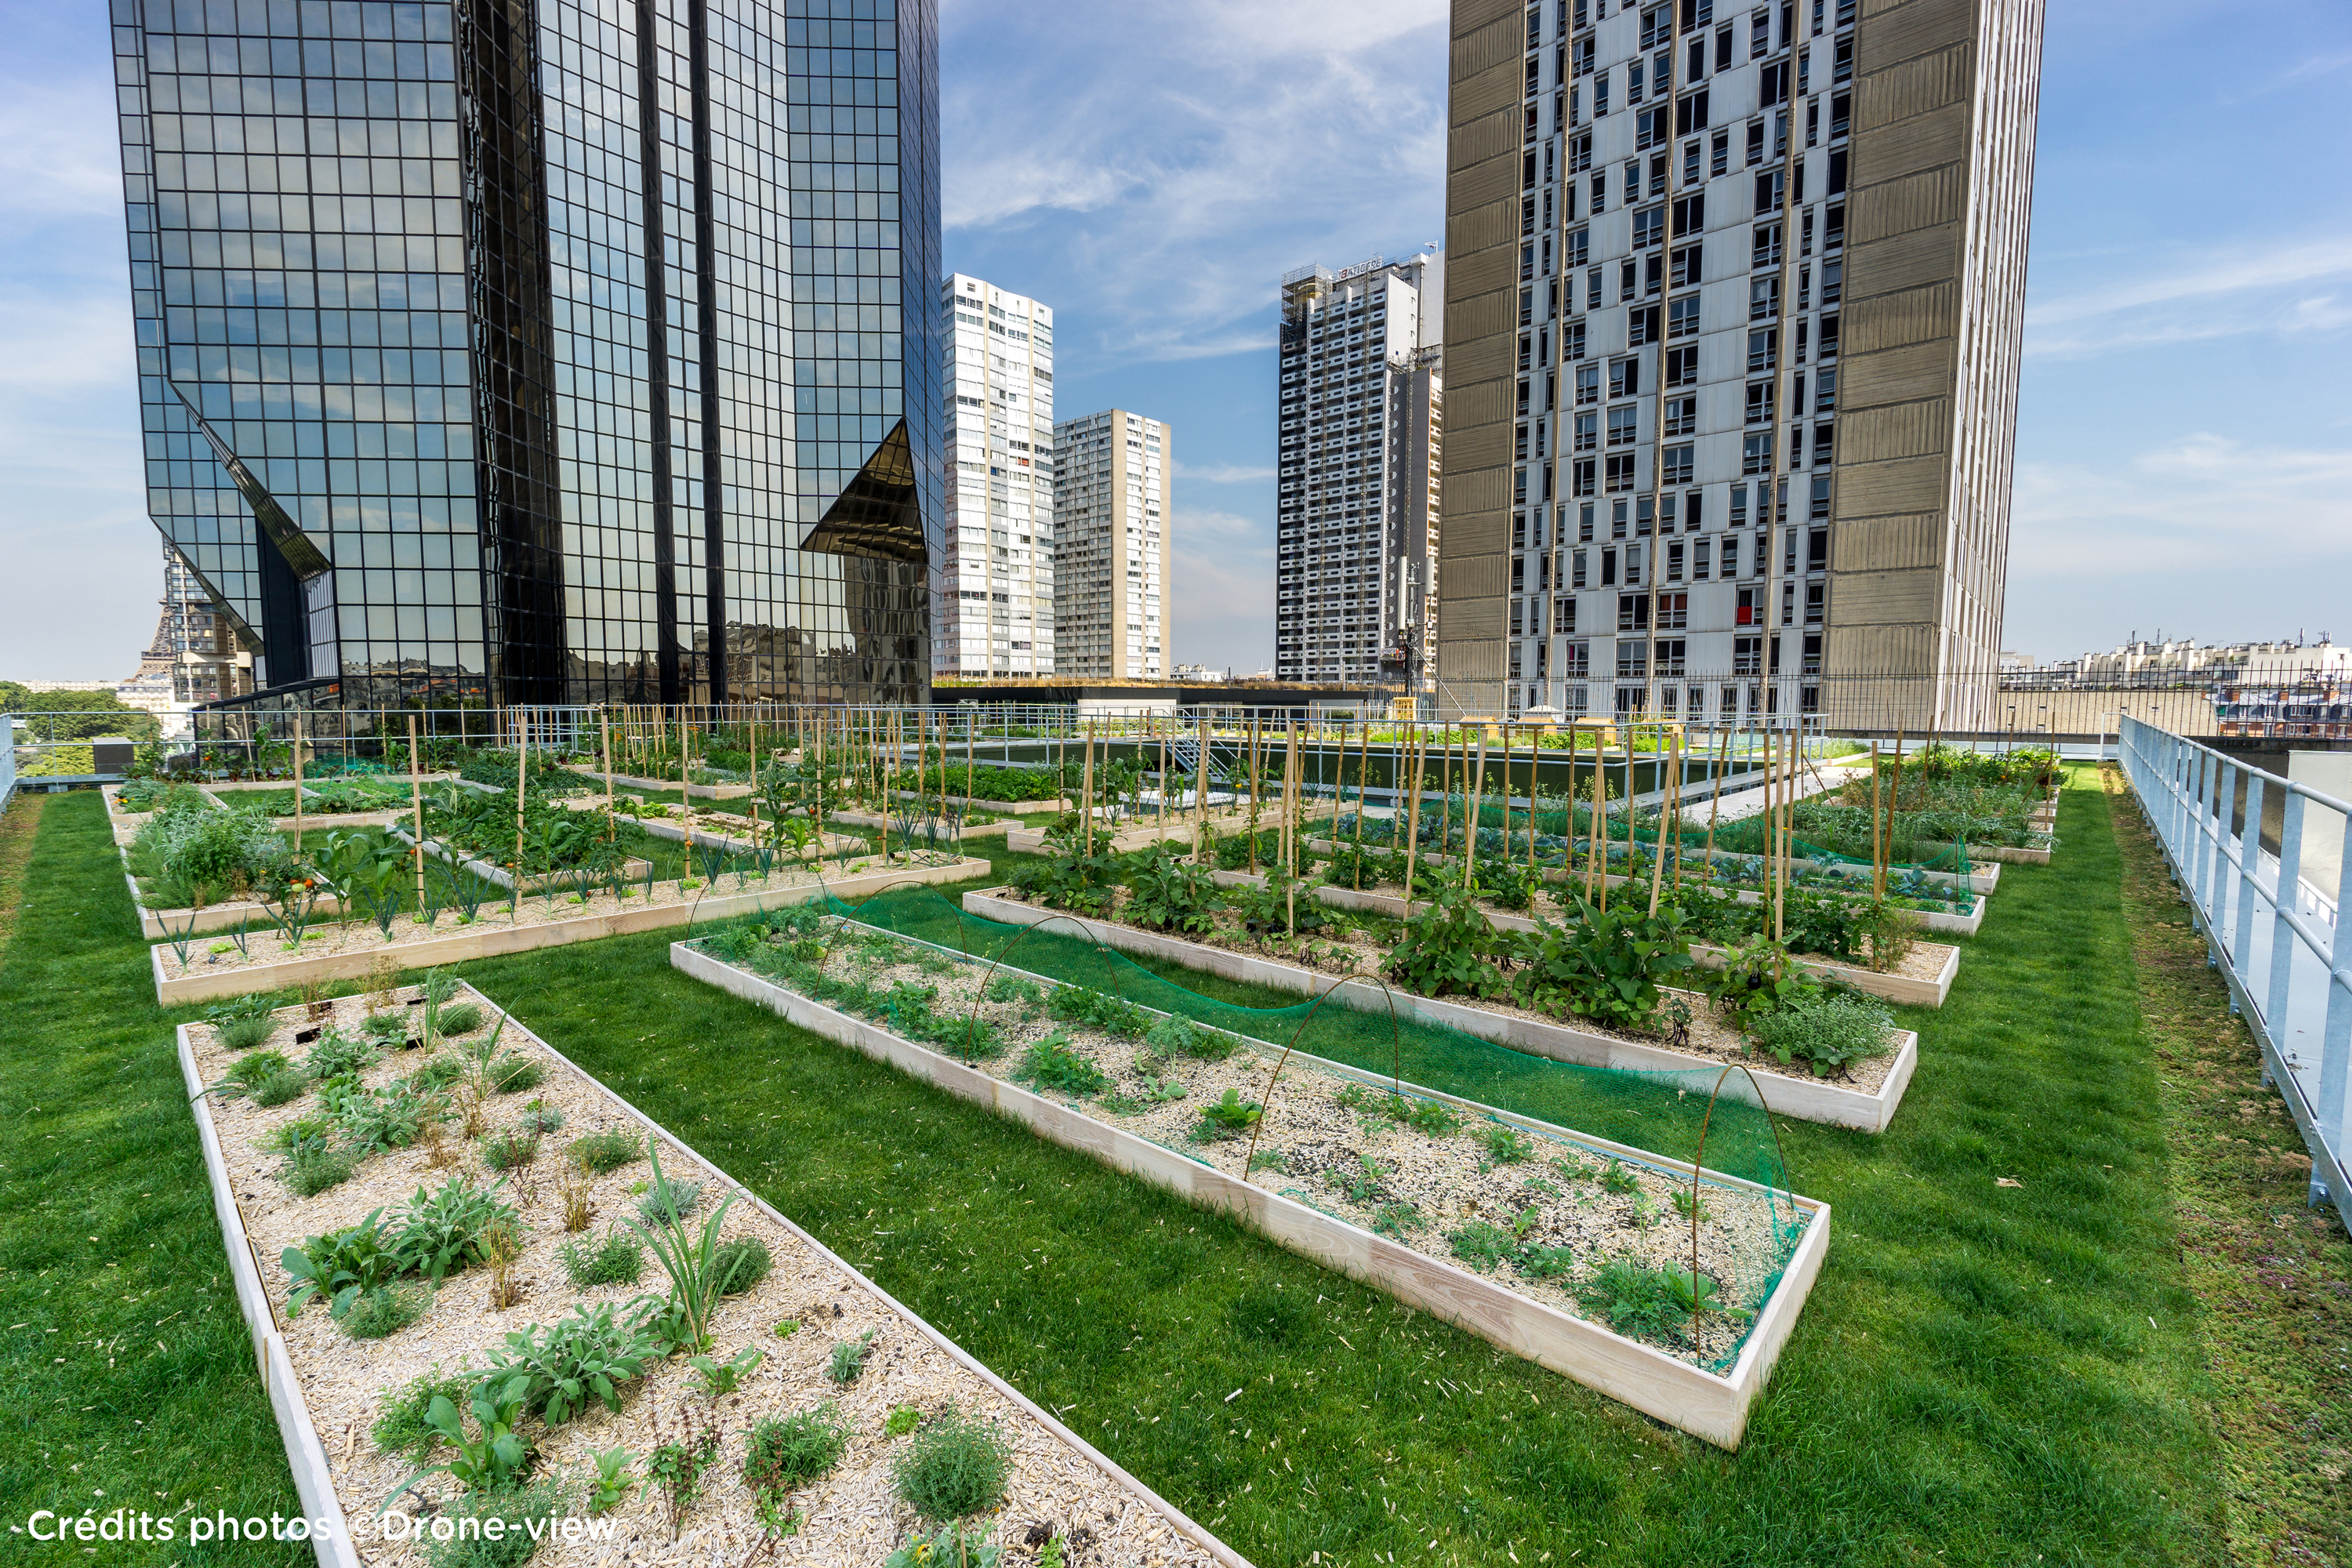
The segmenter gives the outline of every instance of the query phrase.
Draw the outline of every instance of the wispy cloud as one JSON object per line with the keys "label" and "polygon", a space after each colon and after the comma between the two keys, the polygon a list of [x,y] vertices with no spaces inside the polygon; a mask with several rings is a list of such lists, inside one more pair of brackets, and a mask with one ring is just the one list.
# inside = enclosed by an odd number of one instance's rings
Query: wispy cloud
{"label": "wispy cloud", "polygon": [[2318,286],[2352,279],[2352,235],[2326,237],[2227,260],[2120,280],[2031,305],[2025,313],[2027,353],[2033,356],[2078,358],[2123,349],[2261,332],[2336,331],[2352,321],[2335,293]]}
{"label": "wispy cloud", "polygon": [[2179,574],[2182,591],[2194,594],[2205,574],[2243,574],[2252,566],[2287,577],[2319,571],[2340,575],[2352,562],[2352,451],[2267,446],[2200,432],[2137,454],[2118,469],[2074,464],[2031,463],[2019,470],[2012,517],[2011,569],[2014,576],[2108,577],[2119,572]]}
{"label": "wispy cloud", "polygon": [[967,2],[948,11],[950,45],[967,63],[944,96],[946,217],[952,250],[1013,250],[1051,275],[1010,281],[1055,303],[1066,342],[1076,330],[1125,358],[1188,359],[1264,348],[1270,341],[1264,317],[1282,272],[1307,260],[1351,261],[1383,245],[1408,248],[1436,237],[1444,186],[1444,5],[1436,0],[1275,5],[1210,0],[1100,12]]}
{"label": "wispy cloud", "polygon": [[1175,466],[1175,477],[1181,479],[1211,484],[1261,483],[1275,477],[1277,470],[1272,466],[1248,466],[1227,463],[1206,465],[1192,465],[1180,460]]}

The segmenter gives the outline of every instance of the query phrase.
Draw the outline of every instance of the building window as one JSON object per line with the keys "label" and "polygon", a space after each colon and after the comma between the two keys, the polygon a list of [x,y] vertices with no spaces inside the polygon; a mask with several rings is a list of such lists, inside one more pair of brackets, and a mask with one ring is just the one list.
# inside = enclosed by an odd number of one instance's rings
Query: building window
{"label": "building window", "polygon": [[1606,489],[1612,493],[1632,490],[1635,486],[1634,453],[1609,454],[1606,458]]}
{"label": "building window", "polygon": [[1648,629],[1649,622],[1649,599],[1645,594],[1627,593],[1618,595],[1618,609],[1617,628],[1620,633]]}
{"label": "building window", "polygon": [[1588,586],[1588,552],[1581,550],[1571,552],[1570,563],[1570,587],[1580,589]]}
{"label": "building window", "polygon": [[1638,431],[1638,405],[1629,405],[1610,409],[1608,413],[1608,444],[1612,447],[1632,445],[1636,441]]}
{"label": "building window", "polygon": [[1663,434],[1669,437],[1695,434],[1696,420],[1696,400],[1694,395],[1669,399],[1665,405],[1665,425]]}
{"label": "building window", "polygon": [[1762,639],[1759,637],[1735,637],[1733,645],[1734,654],[1733,674],[1738,675],[1756,675],[1761,673]]}
{"label": "building window", "polygon": [[[1746,423],[1752,425],[1769,425],[1774,419],[1775,383],[1765,381],[1747,384]],[[1747,472],[1755,472],[1759,470],[1750,469]]]}
{"label": "building window", "polygon": [[1555,634],[1573,634],[1576,630],[1576,599],[1563,594],[1554,599],[1551,631]]}
{"label": "building window", "polygon": [[1578,497],[1592,495],[1595,489],[1595,462],[1591,458],[1573,461],[1571,474],[1571,494]]}
{"label": "building window", "polygon": [[1748,335],[1748,373],[1752,374],[1777,370],[1778,329],[1773,328],[1749,331]]}
{"label": "building window", "polygon": [[1709,176],[1723,176],[1728,173],[1730,132],[1727,128],[1713,132],[1710,142]]}
{"label": "building window", "polygon": [[1691,482],[1695,468],[1693,444],[1685,443],[1664,447],[1662,481],[1668,484],[1686,484]]}
{"label": "building window", "polygon": [[1598,415],[1588,413],[1574,416],[1574,450],[1580,452],[1594,451],[1598,447]]}
{"label": "building window", "polygon": [[[1646,665],[1648,647],[1646,640],[1621,640],[1616,644],[1617,677],[1620,680],[1641,680],[1646,679],[1647,671]],[[1621,691],[1620,701],[1622,705],[1627,694]]]}
{"label": "building window", "polygon": [[1609,367],[1609,396],[1612,399],[1638,395],[1640,392],[1639,376],[1640,363],[1638,359],[1628,358],[1612,361]]}
{"label": "building window", "polygon": [[[1681,679],[1685,673],[1686,643],[1683,638],[1661,639],[1656,643],[1657,663],[1657,675],[1662,678]],[[1667,695],[1670,701],[1672,694],[1670,689]]]}
{"label": "building window", "polygon": [[[1695,287],[1703,280],[1704,269],[1702,242],[1695,241],[1677,247],[1673,256],[1670,285],[1676,289]],[[1677,202],[1675,234],[1685,237],[1696,234],[1703,226],[1703,222],[1692,224],[1684,221],[1684,208],[1691,205],[1691,202]]]}
{"label": "building window", "polygon": [[[1562,644],[1562,679],[1580,679],[1588,678],[1590,668],[1590,643],[1579,641]],[[1580,696],[1571,700],[1580,708],[1581,700]]]}
{"label": "building window", "polygon": [[1596,364],[1578,366],[1575,372],[1575,401],[1579,406],[1598,403],[1600,397],[1601,367]]}
{"label": "building window", "polygon": [[1683,581],[1685,573],[1685,551],[1682,542],[1674,542],[1667,546],[1665,580],[1671,582]]}
{"label": "building window", "polygon": [[1698,349],[1696,345],[1668,350],[1664,357],[1664,379],[1667,388],[1696,385],[1698,379]]}
{"label": "building window", "polygon": [[1695,541],[1691,574],[1694,581],[1704,582],[1709,580],[1711,568],[1712,541],[1705,538]]}
{"label": "building window", "polygon": [[1757,226],[1753,232],[1751,268],[1761,268],[1780,266],[1782,257],[1780,223],[1775,222]]}
{"label": "building window", "polygon": [[1668,338],[1675,339],[1695,336],[1699,332],[1699,296],[1694,295],[1670,301],[1668,311]]}
{"label": "building window", "polygon": [[1656,305],[1636,308],[1628,313],[1628,347],[1637,347],[1657,341],[1660,333],[1660,310]]}

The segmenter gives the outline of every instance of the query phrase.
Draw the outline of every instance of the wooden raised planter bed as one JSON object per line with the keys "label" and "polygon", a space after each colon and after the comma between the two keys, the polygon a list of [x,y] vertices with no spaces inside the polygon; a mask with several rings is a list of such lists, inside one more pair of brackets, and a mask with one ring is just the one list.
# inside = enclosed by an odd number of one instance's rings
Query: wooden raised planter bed
{"label": "wooden raised planter bed", "polygon": [[564,770],[602,784],[609,780],[614,788],[630,788],[660,792],[682,789],[686,796],[716,799],[743,798],[754,793],[748,784],[701,784],[656,779],[615,772],[608,773],[589,764],[563,763]]}
{"label": "wooden raised planter bed", "polygon": [[[950,795],[943,797],[927,793],[920,798],[936,799],[986,810],[1020,816],[1051,812],[1058,814],[1071,810],[1072,803],[1066,798],[1057,798],[1004,802]],[[917,798],[916,792],[901,790],[893,792],[896,798],[905,799]]]}
{"label": "wooden raised planter bed", "polygon": [[[1975,906],[1969,914],[1963,916],[1941,910],[1912,910],[1926,930],[1973,937],[1981,927],[1988,905],[1982,895],[1973,895]],[[1540,874],[1545,882],[1564,885],[1581,883],[1583,873],[1557,868],[1544,868]],[[1431,852],[1419,857],[1420,863],[1436,868],[1458,864],[1457,858]],[[1731,889],[1740,903],[1753,906],[1766,901],[1761,892],[1743,889]],[[1646,888],[1647,878],[1631,878],[1612,872],[1606,875],[1612,889],[1633,882]],[[1318,853],[1331,854],[1333,847],[1329,840],[1308,840],[1308,848]],[[1840,894],[1832,889],[1833,896],[1860,897],[1852,893]]]}
{"label": "wooden raised planter bed", "polygon": [[[682,943],[672,944],[672,963],[680,971],[957,1096],[987,1107],[1045,1137],[1216,1211],[1234,1215],[1276,1243],[1718,1447],[1737,1450],[1750,1410],[1791,1331],[1829,1245],[1830,1205],[1789,1194],[1805,1221],[1803,1234],[1728,1372],[1711,1373],[1412,1247],[995,1077]],[[1695,1169],[1682,1163],[1414,1085],[1407,1091],[1595,1152],[1690,1178]],[[1298,1052],[1292,1058],[1376,1089],[1391,1088],[1393,1079]],[[1751,1182],[1702,1168],[1696,1175],[1748,1192],[1762,1190]]]}
{"label": "wooden raised planter bed", "polygon": [[[1792,955],[1792,960],[1809,973],[1902,1005],[1941,1008],[1956,976],[1961,950],[1944,944],[1922,944],[1943,952],[1937,973],[1932,979],[1888,973],[1808,955]],[[1316,883],[1307,889],[1332,907],[1404,919],[1408,913],[1402,895]],[[1496,930],[1532,932],[1539,929],[1534,919],[1492,910],[1482,911]],[[1240,871],[1216,870],[1212,874],[1219,886],[1262,885],[1265,878]],[[1700,963],[1720,968],[1727,950],[1706,944],[1693,944],[1692,952]]]}
{"label": "wooden raised planter bed", "polygon": [[963,859],[935,867],[889,868],[788,887],[727,893],[713,890],[699,898],[520,925],[473,924],[440,935],[341,952],[292,957],[282,961],[173,976],[167,963],[167,943],[150,947],[158,1005],[170,1005],[293,987],[309,982],[362,978],[387,953],[403,969],[422,968],[730,917],[812,901],[823,894],[851,900],[909,882],[938,885],[985,876],[991,866],[984,860]]}
{"label": "wooden raised planter bed", "polygon": [[[1724,1060],[1607,1037],[1570,1025],[1490,1011],[1472,1004],[1418,996],[1360,979],[1340,977],[1257,956],[1031,905],[992,889],[966,893],[962,901],[965,911],[1008,925],[1040,925],[1052,921],[1113,949],[1169,960],[1190,969],[1299,994],[1330,996],[1353,1009],[1386,1016],[1391,1005],[1423,1022],[1467,1034],[1524,1053],[1585,1066],[1650,1072],[1720,1070]],[[1764,1109],[1789,1117],[1874,1133],[1885,1131],[1916,1067],[1918,1036],[1899,1029],[1887,1075],[1875,1092],[1780,1072],[1752,1062],[1754,1089],[1748,1074],[1734,1072],[1724,1080],[1721,1092],[1752,1102],[1759,1092]]]}
{"label": "wooden raised planter bed", "polygon": [[[829,814],[831,821],[866,829],[897,833],[897,824],[894,818],[865,812],[836,811]],[[1003,836],[1017,828],[1018,825],[1010,821],[1000,821],[987,824],[962,827],[954,835],[922,836],[937,841],[958,841]]]}
{"label": "wooden raised planter bed", "polygon": [[[423,845],[425,852],[446,864],[456,866],[498,886],[530,896],[553,891],[570,892],[579,884],[581,870],[531,874],[520,879],[505,868],[468,857],[436,839],[427,838]],[[621,864],[625,880],[642,881],[652,870],[651,863],[633,857]],[[412,847],[416,841],[407,827],[395,824],[390,827],[391,836]]]}
{"label": "wooden raised planter bed", "polygon": [[[1124,852],[1162,842],[1192,844],[1200,823],[1195,816],[1169,818],[1164,826],[1158,819],[1149,817],[1115,828],[1107,824],[1097,826],[1094,839],[1098,852],[1106,848],[1113,852]],[[1015,827],[1007,835],[1007,848],[1014,853],[1046,853],[1045,828]],[[1246,816],[1229,814],[1212,816],[1209,826],[1220,833],[1246,827]]]}
{"label": "wooden raised planter bed", "polygon": [[[1102,1510],[1118,1521],[1107,1547],[1189,1567],[1252,1568],[1246,1559],[1128,1472],[823,1244],[509,1015],[501,1045],[548,1065],[551,1091],[597,1109],[573,1120],[613,1121],[661,1147],[671,1179],[698,1180],[738,1199],[728,1234],[762,1237],[778,1262],[777,1282],[842,1316],[874,1323],[919,1386],[950,1396],[1003,1426],[1020,1458],[998,1530],[1008,1543],[1041,1515],[1066,1530]],[[256,1178],[233,1174],[223,1123],[234,1118],[249,1132],[253,1119],[211,1102],[192,1025],[177,1027],[177,1050],[239,1313],[244,1318],[306,1519],[326,1521],[311,1545],[321,1568],[351,1568],[415,1553],[387,1539],[378,1500],[412,1461],[361,1452],[357,1437],[375,1406],[352,1407],[350,1377],[335,1378],[316,1336],[281,1323],[277,1304],[290,1281],[262,1256],[296,1238],[264,1209],[250,1226],[238,1191]],[[737,1446],[731,1435],[684,1539],[677,1542],[644,1493],[617,1506],[604,1541],[553,1532],[530,1561],[545,1563],[738,1562],[762,1539],[741,1489],[727,1485]],[[813,1506],[786,1555],[799,1563],[812,1547],[849,1553],[823,1561],[879,1561],[873,1531],[895,1532],[888,1514],[903,1512],[867,1480],[868,1498],[834,1500],[832,1492],[860,1479],[839,1471],[806,1496]],[[795,1304],[780,1289],[732,1308],[732,1331],[751,1331],[770,1354],[743,1394],[711,1408],[719,1421],[747,1426],[764,1384],[776,1409],[799,1403],[784,1345],[754,1327]],[[541,1434],[546,1468],[576,1467],[613,1418],[593,1405],[570,1426]],[[918,1386],[877,1373],[832,1397],[856,1406],[858,1430],[870,1430],[891,1402]],[[425,1352],[395,1337],[377,1342],[327,1341],[369,1370],[419,1362]],[[688,1396],[682,1361],[649,1368],[645,1383],[663,1382],[667,1397]],[[529,1305],[537,1289],[505,1312],[502,1327],[551,1320]],[[493,1016],[501,1012],[469,984],[460,994]],[[348,1439],[332,1453],[320,1434],[322,1424]],[[406,1511],[420,1523],[430,1507],[413,1498]],[[471,1276],[458,1274],[444,1289],[472,1290]],[[825,1541],[855,1529],[862,1539]],[[660,1398],[649,1388],[630,1403]]]}

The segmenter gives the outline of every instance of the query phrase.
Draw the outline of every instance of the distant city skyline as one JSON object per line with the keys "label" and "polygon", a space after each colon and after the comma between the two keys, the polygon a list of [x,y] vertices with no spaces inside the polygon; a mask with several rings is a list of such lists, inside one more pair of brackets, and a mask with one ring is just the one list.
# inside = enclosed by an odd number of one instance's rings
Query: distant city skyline
{"label": "distant city skyline", "polygon": [[[2263,28],[2214,29],[2205,8],[2116,1],[2053,9],[2046,45],[2010,588],[2002,646],[2054,659],[2162,626],[2215,642],[2331,626],[2352,555],[2352,403],[2339,368],[2352,306],[2352,173],[2315,151],[2352,139],[2352,14],[2316,3],[2288,3]],[[1397,0],[1347,8],[1176,4],[1139,16],[959,4],[942,16],[944,265],[1053,302],[1059,319],[1058,405],[1147,408],[1185,432],[1172,520],[1174,661],[1252,671],[1274,662],[1277,278],[1303,257],[1409,256],[1441,235],[1446,40],[1443,3]],[[9,612],[0,618],[0,676],[95,679],[127,677],[152,632],[160,577],[143,498],[106,18],[100,11],[7,3],[12,50],[0,69],[0,550],[11,567]],[[2228,192],[2181,223],[2182,189]]]}

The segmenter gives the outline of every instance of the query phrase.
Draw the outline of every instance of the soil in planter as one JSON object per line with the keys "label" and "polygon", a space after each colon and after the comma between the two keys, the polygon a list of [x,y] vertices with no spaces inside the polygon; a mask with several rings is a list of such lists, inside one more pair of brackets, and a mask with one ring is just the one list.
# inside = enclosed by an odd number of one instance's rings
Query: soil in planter
{"label": "soil in planter", "polygon": [[[1566,1136],[1520,1129],[1486,1112],[1360,1080],[1262,1040],[1202,1026],[1194,1020],[1234,1012],[1201,997],[1168,1024],[1107,993],[1038,984],[890,934],[811,913],[774,931],[756,922],[699,941],[710,953],[1234,1176],[1248,1168],[1259,1184],[1431,1256],[1486,1275],[1555,1309],[1601,1322],[1687,1363],[1717,1371],[1729,1365],[1801,1230],[1785,1187],[1701,1179],[1696,1191],[1696,1272],[1719,1310],[1685,1311],[1694,1254],[1691,1179]],[[1752,1107],[1723,1102],[1712,1152],[1730,1161],[1754,1153],[1769,1133]],[[1705,1094],[1704,1074],[1694,1074],[1664,1095]]]}
{"label": "soil in planter", "polygon": [[[534,1564],[785,1563],[877,1564],[916,1532],[914,1511],[894,1495],[891,1466],[909,1440],[887,1423],[904,1407],[929,1422],[952,1407],[990,1423],[1012,1447],[1004,1509],[975,1523],[981,1538],[1008,1544],[1084,1520],[1112,1561],[1209,1568],[1211,1556],[823,1256],[741,1199],[723,1220],[723,1237],[765,1243],[772,1267],[751,1289],[724,1299],[712,1320],[711,1355],[722,1362],[748,1348],[765,1352],[735,1393],[711,1398],[683,1355],[655,1361],[643,1376],[621,1381],[619,1411],[596,1401],[556,1427],[526,1416],[534,1479],[558,1482],[561,1511],[583,1515],[597,1453],[623,1447],[634,1456],[628,1489],[611,1511],[614,1533],[603,1542],[551,1541],[530,1558]],[[464,1378],[515,1331],[667,1289],[664,1269],[649,1252],[636,1281],[574,1287],[562,1254],[566,1243],[600,1243],[623,1215],[636,1216],[652,1173],[639,1125],[599,1086],[512,1024],[497,1037],[498,1056],[536,1067],[542,1076],[526,1089],[488,1096],[477,1137],[465,1132],[460,1089],[449,1090],[438,1135],[364,1157],[348,1180],[303,1198],[286,1182],[290,1162],[277,1147],[287,1129],[323,1113],[317,1088],[270,1110],[244,1096],[215,1094],[210,1102],[229,1180],[269,1294],[282,1317],[294,1282],[279,1261],[284,1249],[381,1210],[390,1219],[418,1191],[457,1178],[495,1191],[518,1215],[520,1245],[507,1273],[519,1299],[494,1306],[491,1271],[479,1264],[447,1274],[436,1288],[412,1275],[401,1285],[424,1300],[421,1315],[381,1339],[348,1336],[320,1303],[284,1323],[287,1348],[363,1563],[404,1568],[427,1562],[418,1543],[384,1542],[375,1514],[419,1465],[446,1461],[446,1447],[418,1458],[382,1450],[373,1434],[418,1378]],[[831,1405],[847,1433],[837,1464],[782,1500],[800,1515],[799,1531],[771,1553],[741,1468],[753,1426]],[[231,1052],[206,1025],[190,1031],[200,1076],[217,1082],[261,1049],[302,1060],[326,1028],[362,1039],[370,1005],[354,996],[332,1003],[330,1019],[289,1008],[259,1047]],[[660,1491],[640,1495],[647,1455],[689,1429],[715,1428],[719,1448],[675,1540]],[[379,1089],[489,1042],[499,1018],[487,998],[467,990],[457,998],[481,1010],[479,1026],[433,1050],[392,1048],[360,1072],[366,1087]],[[567,1232],[562,1155],[575,1138],[636,1138],[635,1154],[588,1181],[589,1227]],[[722,1185],[665,1139],[662,1171],[674,1184],[703,1183],[693,1221],[712,1212]],[[499,1171],[488,1159],[504,1135],[554,1117],[533,1158]],[[396,1506],[412,1518],[448,1510],[462,1496],[447,1476],[434,1476]],[[835,1345],[863,1341],[867,1348],[855,1380],[837,1384],[829,1373]],[[397,1012],[419,1015],[413,987],[389,999]]]}

